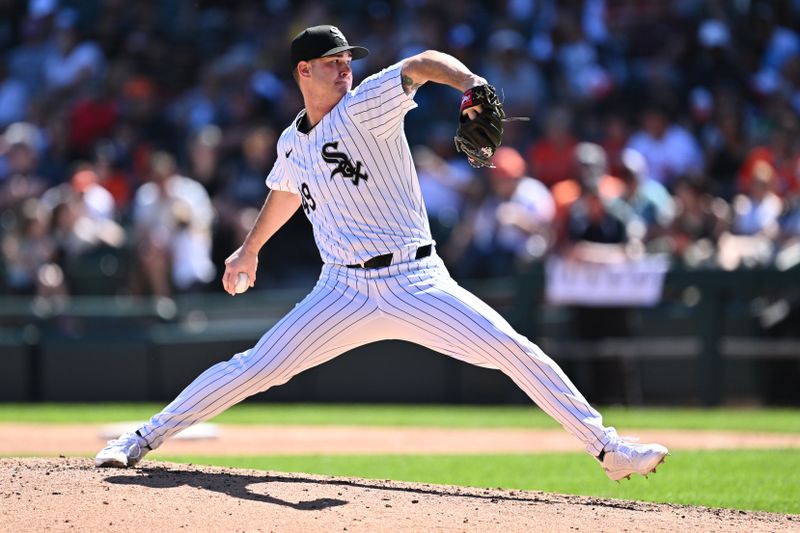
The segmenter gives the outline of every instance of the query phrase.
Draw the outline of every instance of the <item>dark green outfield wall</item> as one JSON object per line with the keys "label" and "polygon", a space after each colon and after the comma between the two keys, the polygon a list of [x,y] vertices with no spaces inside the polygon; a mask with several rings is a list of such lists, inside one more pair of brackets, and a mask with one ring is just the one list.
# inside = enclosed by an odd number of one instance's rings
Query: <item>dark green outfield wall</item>
{"label": "dark green outfield wall", "polygon": [[[797,271],[783,272],[764,271],[743,273],[687,272],[670,273],[663,303],[657,307],[606,314],[606,318],[624,316],[629,325],[626,338],[578,338],[571,310],[541,305],[541,272],[533,271],[528,275],[470,287],[549,353],[593,403],[680,405],[734,403],[800,404],[800,329],[792,301],[800,287]],[[255,291],[237,299],[218,294],[186,296],[174,302],[95,297],[76,300],[58,312],[26,300],[6,298],[0,304],[0,401],[168,401],[204,369],[249,347],[303,295],[303,291]],[[520,403],[529,401],[510,380],[497,371],[476,368],[408,343],[388,341],[361,347],[256,397],[265,401]],[[770,304],[785,298],[789,303],[788,314],[770,323]]]}

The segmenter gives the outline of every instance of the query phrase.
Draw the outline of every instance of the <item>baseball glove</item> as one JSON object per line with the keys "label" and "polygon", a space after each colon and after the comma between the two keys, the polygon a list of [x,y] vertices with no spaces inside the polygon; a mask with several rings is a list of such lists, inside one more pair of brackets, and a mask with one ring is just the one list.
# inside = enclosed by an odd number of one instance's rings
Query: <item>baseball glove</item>
{"label": "baseball glove", "polygon": [[[459,123],[454,140],[457,150],[465,154],[471,166],[475,168],[486,167],[494,168],[490,160],[502,142],[503,126],[505,115],[502,105],[493,86],[487,84],[476,86],[466,91],[462,97],[459,115]],[[478,105],[482,106],[482,110],[473,120],[462,112],[466,109]]]}

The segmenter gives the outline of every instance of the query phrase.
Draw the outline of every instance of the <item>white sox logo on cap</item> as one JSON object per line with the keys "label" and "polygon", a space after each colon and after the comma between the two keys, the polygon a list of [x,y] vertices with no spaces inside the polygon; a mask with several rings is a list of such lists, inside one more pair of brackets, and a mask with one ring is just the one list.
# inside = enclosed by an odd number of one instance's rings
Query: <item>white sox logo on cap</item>
{"label": "white sox logo on cap", "polygon": [[342,32],[335,26],[331,26],[329,31],[333,34],[334,38],[339,46],[347,46],[348,44],[346,39]]}
{"label": "white sox logo on cap", "polygon": [[347,51],[351,53],[353,61],[367,56],[369,52],[366,48],[350,45],[341,30],[335,26],[321,25],[308,28],[299,33],[293,40],[291,46],[291,61],[293,68],[301,61],[307,61],[317,58],[341,53]]}

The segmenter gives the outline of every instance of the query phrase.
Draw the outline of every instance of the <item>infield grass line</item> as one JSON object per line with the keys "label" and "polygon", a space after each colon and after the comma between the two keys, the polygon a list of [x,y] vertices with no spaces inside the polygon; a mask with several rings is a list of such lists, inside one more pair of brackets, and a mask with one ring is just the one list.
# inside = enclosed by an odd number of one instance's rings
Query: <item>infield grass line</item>
{"label": "infield grass line", "polygon": [[[560,427],[536,406],[487,406],[304,404],[243,403],[233,407],[211,421],[232,424],[377,426],[476,428],[515,428],[546,429]],[[731,408],[709,409],[600,407],[606,424],[614,426],[624,433],[624,428],[659,429],[755,431],[786,433],[800,433],[800,409],[737,409]],[[163,404],[148,403],[48,404],[32,404],[0,403],[0,422],[72,424],[79,423],[108,423],[147,419],[163,408]]]}

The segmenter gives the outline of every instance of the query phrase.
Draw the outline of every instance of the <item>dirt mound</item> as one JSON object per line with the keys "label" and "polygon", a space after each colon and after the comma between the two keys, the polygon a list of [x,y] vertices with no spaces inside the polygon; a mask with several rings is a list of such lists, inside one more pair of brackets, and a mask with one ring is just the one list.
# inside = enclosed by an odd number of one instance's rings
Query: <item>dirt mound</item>
{"label": "dirt mound", "polygon": [[513,491],[256,471],[143,461],[142,468],[131,470],[95,469],[91,460],[75,458],[8,458],[0,460],[0,530],[5,531],[247,531],[366,531],[481,531],[632,531],[765,531],[800,530],[800,516],[784,515],[560,495],[531,491]]}

